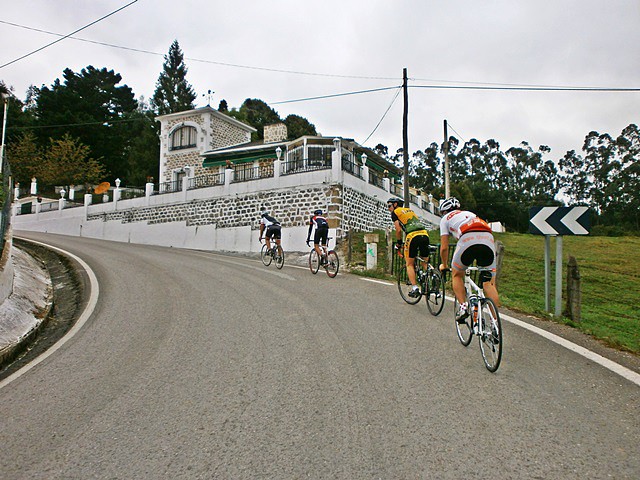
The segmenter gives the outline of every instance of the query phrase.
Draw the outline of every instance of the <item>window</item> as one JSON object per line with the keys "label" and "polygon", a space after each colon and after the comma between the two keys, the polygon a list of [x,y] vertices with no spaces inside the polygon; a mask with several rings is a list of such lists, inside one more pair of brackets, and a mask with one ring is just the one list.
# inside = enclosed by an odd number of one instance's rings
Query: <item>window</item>
{"label": "window", "polygon": [[175,130],[171,135],[171,145],[170,150],[184,149],[196,147],[196,141],[197,131],[195,127],[191,126],[184,126]]}

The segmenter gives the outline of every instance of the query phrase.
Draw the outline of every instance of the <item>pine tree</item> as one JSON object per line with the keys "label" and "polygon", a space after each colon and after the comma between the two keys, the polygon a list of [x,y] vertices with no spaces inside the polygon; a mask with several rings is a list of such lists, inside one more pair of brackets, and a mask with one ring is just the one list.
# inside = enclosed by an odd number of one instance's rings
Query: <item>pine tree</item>
{"label": "pine tree", "polygon": [[177,40],[174,40],[165,59],[163,66],[163,71],[160,73],[152,100],[152,106],[157,114],[162,115],[191,109],[195,108],[194,102],[196,95],[192,87],[186,80],[187,67],[184,63],[184,57]]}

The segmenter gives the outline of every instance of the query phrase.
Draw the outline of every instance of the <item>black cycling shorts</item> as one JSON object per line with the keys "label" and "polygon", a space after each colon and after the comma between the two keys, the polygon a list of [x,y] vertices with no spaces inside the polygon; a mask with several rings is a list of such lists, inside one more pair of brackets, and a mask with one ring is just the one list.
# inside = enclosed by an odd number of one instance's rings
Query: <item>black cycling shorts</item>
{"label": "black cycling shorts", "polygon": [[267,229],[265,234],[265,238],[272,238],[277,239],[275,240],[281,239],[281,226],[279,225],[270,225]]}
{"label": "black cycling shorts", "polygon": [[314,235],[314,244],[318,244],[327,245],[328,239],[329,229],[328,227],[326,228],[317,228]]}

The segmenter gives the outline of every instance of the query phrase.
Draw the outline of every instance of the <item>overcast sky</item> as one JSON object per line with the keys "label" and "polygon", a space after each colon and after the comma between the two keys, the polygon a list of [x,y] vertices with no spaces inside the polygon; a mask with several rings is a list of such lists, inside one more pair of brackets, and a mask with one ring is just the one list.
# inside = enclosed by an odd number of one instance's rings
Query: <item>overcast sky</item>
{"label": "overcast sky", "polygon": [[[363,144],[392,103],[397,91],[393,90],[293,103],[276,104],[282,101],[397,86],[402,84],[402,69],[407,67],[411,85],[464,86],[546,86],[640,88],[640,0],[326,0],[319,2],[296,0],[244,1],[141,0],[74,35],[78,38],[113,45],[107,46],[69,38],[0,69],[0,77],[23,100],[28,86],[51,85],[67,67],[77,72],[88,65],[116,70],[137,97],[151,98],[166,54],[174,38],[179,41],[188,68],[187,79],[198,95],[197,106],[207,105],[206,90],[215,91],[211,104],[216,109],[221,99],[237,109],[247,97],[263,99],[284,118],[291,113],[306,117],[322,135],[350,137]],[[447,119],[454,135],[462,139],[497,140],[504,150],[526,140],[534,147],[547,144],[555,161],[571,149],[580,150],[585,136],[592,130],[617,136],[626,125],[640,122],[640,92],[494,91],[455,89],[409,88],[409,152],[443,141],[443,119]],[[0,66],[60,38],[34,29],[66,35],[130,3],[132,0],[0,0]],[[392,153],[402,146],[402,94],[365,145],[385,144]]]}

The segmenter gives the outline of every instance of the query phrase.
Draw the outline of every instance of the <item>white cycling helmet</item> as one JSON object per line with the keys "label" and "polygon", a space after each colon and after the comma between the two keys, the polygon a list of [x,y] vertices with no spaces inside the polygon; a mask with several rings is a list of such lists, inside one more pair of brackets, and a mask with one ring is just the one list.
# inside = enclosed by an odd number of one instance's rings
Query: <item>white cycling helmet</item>
{"label": "white cycling helmet", "polygon": [[439,207],[441,213],[447,213],[450,211],[461,208],[460,207],[460,203],[458,199],[454,197],[450,197],[446,199],[441,201]]}

